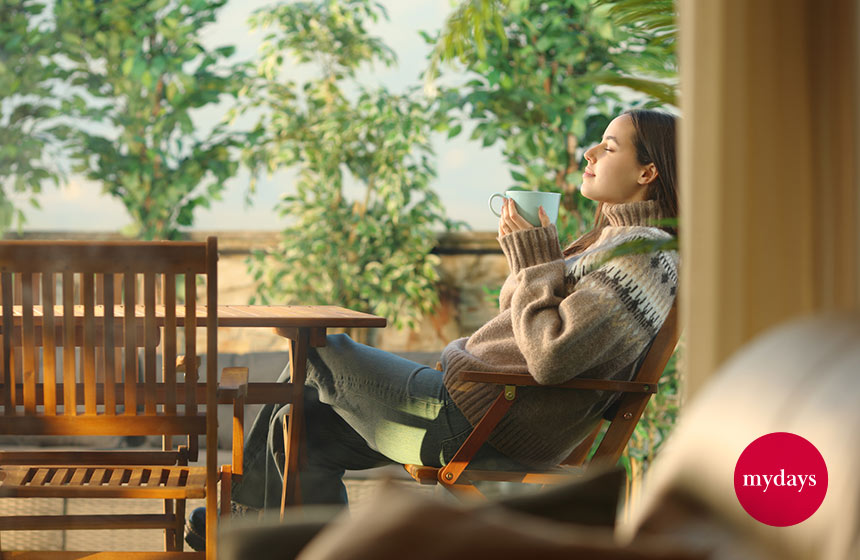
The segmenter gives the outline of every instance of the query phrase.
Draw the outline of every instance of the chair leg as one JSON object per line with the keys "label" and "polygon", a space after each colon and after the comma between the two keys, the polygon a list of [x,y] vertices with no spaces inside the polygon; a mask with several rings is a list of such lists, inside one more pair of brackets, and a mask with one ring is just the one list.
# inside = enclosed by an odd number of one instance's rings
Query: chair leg
{"label": "chair leg", "polygon": [[[178,512],[174,510],[174,500],[165,498],[163,511],[167,515],[176,513],[176,522],[173,527],[165,529],[164,538],[165,536],[165,550],[168,551],[182,550],[183,535],[184,515],[180,516]],[[170,450],[172,447],[172,436],[168,435],[162,435],[162,450]]]}
{"label": "chair leg", "polygon": [[287,480],[290,475],[289,468],[290,468],[289,453],[289,414],[283,416],[283,422],[282,426],[283,430],[284,447],[285,451],[284,478],[282,486],[282,492],[280,508],[280,520],[284,520],[287,498]]}
{"label": "chair leg", "polygon": [[[284,478],[282,487],[282,491],[280,513],[280,520],[284,519],[288,498],[288,480],[296,480],[298,476],[298,465],[290,461],[290,450],[298,445],[298,439],[293,433],[292,444],[290,434],[290,421],[294,409],[282,417],[282,422],[284,445]],[[302,504],[301,488],[299,484],[295,484],[292,506],[296,506]],[[302,461],[307,460],[302,457]]]}
{"label": "chair leg", "polygon": [[457,484],[459,478],[468,466],[471,460],[485,442],[494,428],[512,405],[516,397],[516,390],[514,386],[506,385],[484,415],[474,427],[472,431],[461,445],[449,462],[438,471],[438,479],[441,484],[447,487],[451,487]]}
{"label": "chair leg", "polygon": [[176,501],[175,506],[175,511],[177,526],[176,524],[177,529],[175,532],[175,550],[182,552],[184,549],[184,529],[186,510],[186,499],[181,499]]}
{"label": "chair leg", "polygon": [[[206,519],[205,524],[206,528],[205,545],[206,550],[205,555],[207,560],[215,560],[217,552],[217,538],[219,521],[218,498],[217,487],[214,492],[207,492],[206,497]],[[216,472],[214,476],[218,477],[220,473]],[[229,509],[229,500],[227,506]]]}
{"label": "chair leg", "polygon": [[[283,521],[288,499],[288,480],[297,481],[299,477],[299,465],[294,461],[290,461],[291,454],[290,450],[296,448],[300,445],[299,438],[295,433],[290,432],[291,420],[293,411],[291,409],[291,413],[283,416],[283,426],[285,457],[284,471],[284,483],[282,489],[281,510],[280,517]],[[297,506],[302,504],[301,486],[295,481],[291,506]],[[302,457],[300,461],[303,465],[306,457]]]}
{"label": "chair leg", "polygon": [[232,513],[231,503],[232,499],[231,495],[232,473],[232,466],[228,465],[224,465],[221,467],[220,480],[221,485],[220,494],[220,514],[222,518],[229,517]]}
{"label": "chair leg", "polygon": [[[172,527],[165,528],[164,533],[164,543],[165,551],[176,551],[176,544],[177,528],[175,525]],[[166,515],[174,514],[173,499],[165,499],[163,505],[163,510]]]}

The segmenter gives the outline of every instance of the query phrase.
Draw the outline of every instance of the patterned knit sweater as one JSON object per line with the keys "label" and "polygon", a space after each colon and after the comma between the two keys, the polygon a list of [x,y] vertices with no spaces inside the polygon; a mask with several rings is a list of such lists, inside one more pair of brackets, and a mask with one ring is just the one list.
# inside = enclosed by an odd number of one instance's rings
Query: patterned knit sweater
{"label": "patterned knit sweater", "polygon": [[[461,381],[458,373],[465,370],[529,373],[541,384],[558,384],[575,377],[631,380],[634,364],[661,326],[672,305],[677,285],[678,255],[675,251],[625,255],[606,260],[608,250],[633,239],[666,239],[670,234],[647,224],[662,217],[654,200],[603,206],[603,213],[609,223],[589,250],[564,260],[555,227],[535,228],[506,235],[499,240],[512,271],[500,291],[500,313],[468,338],[453,341],[442,353],[444,383],[455,403],[474,426],[500,392],[502,386]],[[613,399],[613,393],[526,387],[518,389],[518,398],[490,437],[490,443],[504,454],[523,463],[539,467],[557,466],[591,430]]]}

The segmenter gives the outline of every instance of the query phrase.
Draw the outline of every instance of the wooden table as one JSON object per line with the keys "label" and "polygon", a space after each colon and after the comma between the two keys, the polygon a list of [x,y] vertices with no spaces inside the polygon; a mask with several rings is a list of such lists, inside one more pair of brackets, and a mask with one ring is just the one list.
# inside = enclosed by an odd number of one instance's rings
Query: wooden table
{"label": "wooden table", "polygon": [[[253,382],[249,384],[246,400],[247,404],[290,403],[292,407],[286,438],[287,468],[285,472],[284,501],[288,504],[300,503],[297,468],[301,459],[301,435],[303,431],[303,390],[306,373],[307,356],[309,348],[325,346],[327,328],[377,328],[387,326],[385,318],[334,306],[314,306],[284,305],[268,306],[246,305],[218,305],[218,327],[272,328],[277,334],[290,340],[289,358],[291,370],[291,381],[287,383],[269,383]],[[41,328],[44,311],[41,306],[34,306],[33,324],[38,332]],[[181,306],[176,306],[176,325],[182,327],[185,321],[185,309]],[[164,326],[165,306],[156,306],[156,325]],[[198,306],[195,313],[199,325],[203,325],[206,317],[206,306]],[[84,321],[84,307],[77,304],[74,308],[76,323]],[[135,317],[140,319],[141,331],[145,320],[143,305],[135,307]],[[14,325],[20,325],[21,309],[16,305],[13,309]],[[104,306],[94,306],[94,320],[104,317]],[[124,317],[125,307],[115,305],[114,318]],[[56,306],[54,316],[61,317],[63,313],[63,306]],[[57,320],[59,329],[62,322]]]}
{"label": "wooden table", "polygon": [[[256,327],[325,329],[330,328],[367,327],[371,328],[387,326],[385,318],[330,305],[307,306],[299,305],[218,305],[218,324],[222,327]],[[34,305],[34,325],[40,326],[44,310],[42,306]],[[198,324],[203,325],[206,314],[206,306],[197,306],[196,313]],[[156,318],[160,326],[164,323],[165,308],[160,304],[156,309]],[[84,305],[74,305],[75,319],[82,322],[84,315]],[[180,326],[184,324],[185,307],[177,304],[177,321]],[[17,326],[22,315],[21,306],[15,305],[12,310]],[[104,305],[94,305],[94,318],[104,317]],[[124,306],[116,304],[114,314],[116,318],[124,317]],[[138,304],[135,308],[135,316],[140,319],[144,319],[144,307]],[[63,317],[63,305],[55,307],[55,317]]]}
{"label": "wooden table", "polygon": [[[338,307],[328,306],[227,306],[218,307],[218,327],[272,327],[277,334],[290,340],[290,356],[291,380],[290,384],[276,383],[255,383],[249,386],[247,402],[291,402],[292,408],[285,438],[286,466],[284,480],[282,503],[293,505],[301,503],[298,482],[298,469],[301,459],[301,436],[304,430],[303,393],[308,348],[326,345],[326,328],[345,327],[385,327],[387,319]],[[282,392],[289,392],[289,400],[284,400]]]}

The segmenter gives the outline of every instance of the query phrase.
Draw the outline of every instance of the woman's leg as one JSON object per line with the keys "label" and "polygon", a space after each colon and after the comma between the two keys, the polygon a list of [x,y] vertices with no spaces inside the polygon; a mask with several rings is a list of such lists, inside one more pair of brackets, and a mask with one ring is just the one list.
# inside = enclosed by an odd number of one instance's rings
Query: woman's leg
{"label": "woman's leg", "polygon": [[[391,464],[390,460],[369,448],[364,440],[339,416],[327,405],[320,402],[317,391],[311,386],[306,386],[304,392],[305,435],[304,439],[306,467],[300,475],[302,498],[304,503],[323,503],[342,504],[347,502],[342,477],[346,469],[357,470]],[[233,484],[232,501],[255,509],[276,508],[280,506],[285,455],[283,432],[283,417],[289,414],[290,405],[269,404],[264,406],[256,417],[246,440],[244,452],[244,476]],[[289,364],[277,381],[285,382],[290,379]]]}
{"label": "woman's leg", "polygon": [[[326,346],[309,351],[304,405],[306,420],[305,443],[306,463],[299,475],[303,503],[346,503],[346,493],[341,479],[345,470],[359,470],[394,463],[416,463],[439,467],[450,458],[471,430],[471,426],[454,404],[443,385],[441,372],[390,353],[356,343],[344,335],[328,336]],[[284,451],[281,418],[287,411],[282,407],[266,406],[255,421],[246,444],[244,478],[234,486],[233,500],[254,507],[277,507],[280,497]],[[484,456],[488,462],[502,466],[506,459],[486,445],[479,455]],[[290,373],[286,369],[281,378],[287,379]]]}
{"label": "woman's leg", "polygon": [[[346,470],[359,470],[383,466],[393,462],[369,447],[363,438],[328,405],[320,402],[316,389],[311,386],[305,386],[304,409],[305,422],[304,439],[304,460],[299,475],[301,498],[304,504],[347,504],[347,493],[342,478]],[[288,407],[283,407],[271,424],[268,451],[271,458],[268,476],[266,507],[272,508],[280,505],[285,457],[282,418]]]}
{"label": "woman's leg", "polygon": [[453,403],[442,381],[442,372],[378,349],[358,344],[343,334],[327,337],[327,346],[316,349],[309,354],[306,385],[316,390],[321,403],[329,406],[370,448],[395,463],[420,463],[428,465],[441,466],[446,458],[443,453],[444,443],[472,429]]}

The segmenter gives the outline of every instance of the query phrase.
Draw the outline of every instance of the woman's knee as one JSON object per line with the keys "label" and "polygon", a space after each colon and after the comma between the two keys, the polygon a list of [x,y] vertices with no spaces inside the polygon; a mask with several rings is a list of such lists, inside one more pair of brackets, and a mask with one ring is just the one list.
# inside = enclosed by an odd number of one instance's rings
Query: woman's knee
{"label": "woman's knee", "polygon": [[361,346],[352,340],[350,336],[344,333],[332,334],[326,336],[326,344],[323,346],[311,348],[309,354],[312,356],[316,355],[324,361],[333,358],[339,358],[348,353],[357,346]]}
{"label": "woman's knee", "polygon": [[349,335],[345,333],[340,333],[336,334],[330,334],[325,337],[327,342],[326,346],[321,348],[340,346],[350,344],[355,344]]}

